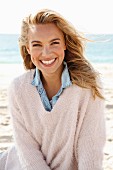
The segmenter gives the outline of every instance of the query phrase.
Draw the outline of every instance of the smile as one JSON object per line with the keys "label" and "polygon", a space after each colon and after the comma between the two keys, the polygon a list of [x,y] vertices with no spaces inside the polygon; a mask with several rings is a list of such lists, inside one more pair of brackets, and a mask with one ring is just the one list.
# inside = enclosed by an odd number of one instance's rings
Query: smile
{"label": "smile", "polygon": [[50,65],[50,64],[54,63],[55,59],[51,59],[53,60],[47,60],[49,61],[42,60],[41,62],[46,65]]}

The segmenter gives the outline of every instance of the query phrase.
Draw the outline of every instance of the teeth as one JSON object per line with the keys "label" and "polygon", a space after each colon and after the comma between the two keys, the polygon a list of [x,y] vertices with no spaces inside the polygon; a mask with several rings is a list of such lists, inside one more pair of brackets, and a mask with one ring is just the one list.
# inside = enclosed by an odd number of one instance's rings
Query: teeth
{"label": "teeth", "polygon": [[47,65],[51,64],[56,60],[54,59],[48,61],[42,60],[42,63]]}

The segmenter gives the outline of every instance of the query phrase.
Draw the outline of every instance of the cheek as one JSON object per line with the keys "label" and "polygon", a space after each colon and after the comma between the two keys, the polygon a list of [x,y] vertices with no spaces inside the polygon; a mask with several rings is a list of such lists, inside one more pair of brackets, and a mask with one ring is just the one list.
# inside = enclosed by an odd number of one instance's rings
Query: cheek
{"label": "cheek", "polygon": [[65,51],[61,49],[59,49],[59,54],[63,59],[65,56]]}
{"label": "cheek", "polygon": [[63,48],[61,47],[59,47],[55,49],[55,52],[59,54],[60,56],[64,56],[65,54],[65,52]]}
{"label": "cheek", "polygon": [[36,55],[32,54],[31,55],[31,59],[33,63],[35,63],[37,58]]}
{"label": "cheek", "polygon": [[37,56],[31,55],[31,60],[33,64],[37,67],[39,64],[39,62]]}
{"label": "cheek", "polygon": [[31,50],[31,59],[36,60],[40,54],[39,53],[37,50],[33,50],[32,52]]}

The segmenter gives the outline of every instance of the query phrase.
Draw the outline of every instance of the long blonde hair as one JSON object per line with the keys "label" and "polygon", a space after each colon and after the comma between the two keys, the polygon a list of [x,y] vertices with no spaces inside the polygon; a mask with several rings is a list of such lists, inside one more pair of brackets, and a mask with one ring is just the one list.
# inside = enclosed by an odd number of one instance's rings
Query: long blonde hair
{"label": "long blonde hair", "polygon": [[36,67],[32,62],[31,60],[31,56],[28,53],[26,48],[28,41],[28,32],[31,26],[37,24],[42,24],[53,23],[63,32],[65,40],[66,46],[65,56],[65,60],[68,66],[69,71],[72,83],[77,85],[83,88],[91,88],[93,96],[97,96],[101,98],[105,98],[101,94],[99,85],[97,85],[98,74],[94,69],[87,59],[84,56],[84,46],[87,39],[82,36],[75,30],[74,26],[65,19],[58,13],[52,10],[44,9],[40,11],[35,15],[30,15],[27,17],[22,21],[21,34],[19,40],[20,51],[23,58],[25,68],[28,69],[32,69]]}

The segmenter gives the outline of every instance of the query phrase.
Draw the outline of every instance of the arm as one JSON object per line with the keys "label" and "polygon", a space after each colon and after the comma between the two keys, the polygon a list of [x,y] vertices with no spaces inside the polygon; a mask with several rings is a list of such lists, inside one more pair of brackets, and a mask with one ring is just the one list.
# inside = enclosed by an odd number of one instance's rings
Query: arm
{"label": "arm", "polygon": [[16,97],[16,90],[13,89],[17,89],[13,86],[14,87],[10,87],[9,92],[9,107],[12,119],[13,125],[14,137],[15,143],[17,150],[20,162],[21,163],[22,169],[27,170],[50,170],[50,168],[47,164],[41,151],[40,152],[40,147],[37,141],[36,142],[32,135],[32,133],[31,135],[27,129],[26,129],[24,120],[23,119],[22,115],[19,109],[18,104]]}
{"label": "arm", "polygon": [[87,105],[84,118],[82,122],[81,129],[79,133],[77,145],[77,149],[78,165],[78,170],[102,170],[103,152],[103,150],[106,138],[105,130],[105,126],[104,109],[104,105],[103,100],[97,97],[96,97],[95,101],[91,95],[90,97],[87,104]]}

